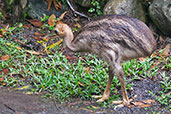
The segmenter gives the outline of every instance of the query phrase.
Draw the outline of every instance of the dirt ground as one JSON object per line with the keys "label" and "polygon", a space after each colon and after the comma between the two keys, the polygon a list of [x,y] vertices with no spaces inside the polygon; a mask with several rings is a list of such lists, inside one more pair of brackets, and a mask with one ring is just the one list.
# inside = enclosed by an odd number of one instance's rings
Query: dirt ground
{"label": "dirt ground", "polygon": [[[99,104],[94,101],[82,101],[78,99],[76,100],[74,99],[70,101],[72,102],[65,102],[62,104],[58,102],[53,102],[55,101],[45,98],[40,97],[42,96],[34,95],[27,95],[22,93],[21,91],[7,90],[7,88],[0,88],[0,114],[92,114],[142,114],[153,114],[151,113],[160,114],[170,114],[171,112],[170,112],[163,107],[161,107],[159,103],[157,101],[150,107],[143,108],[135,107],[130,108],[126,107],[114,109],[114,105],[112,104],[111,103],[109,108],[101,107],[100,108]],[[135,100],[155,99],[152,95],[148,93],[148,91],[152,91],[154,93],[158,92],[160,89],[160,84],[149,79],[145,79],[141,81],[135,81],[133,87],[133,91],[129,93],[131,97],[135,95],[139,95],[138,96]],[[96,107],[95,111],[87,108],[88,107]]]}
{"label": "dirt ground", "polygon": [[42,98],[39,97],[41,96],[34,95],[30,95],[22,94],[21,92],[17,91],[8,91],[8,90],[4,88],[0,88],[0,114],[78,114],[82,113],[80,111],[64,105],[59,104],[61,103],[56,103],[51,100]]}

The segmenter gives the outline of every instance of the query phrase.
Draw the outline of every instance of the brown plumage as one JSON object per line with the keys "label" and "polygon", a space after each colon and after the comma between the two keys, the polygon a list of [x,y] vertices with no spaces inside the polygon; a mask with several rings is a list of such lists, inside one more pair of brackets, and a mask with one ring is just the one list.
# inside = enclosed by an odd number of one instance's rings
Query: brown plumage
{"label": "brown plumage", "polygon": [[128,98],[127,92],[125,88],[124,78],[123,77],[124,75],[121,63],[123,61],[139,57],[143,57],[148,56],[153,52],[156,47],[156,42],[150,30],[144,23],[139,20],[136,19],[118,15],[105,15],[91,21],[84,26],[74,38],[74,36],[72,30],[68,25],[61,22],[58,22],[54,30],[57,31],[58,35],[64,38],[64,42],[68,48],[72,51],[77,52],[90,52],[96,54],[101,57],[109,64],[109,78],[108,83],[102,97],[97,102],[101,102],[109,98],[110,93],[110,89],[114,73],[116,74],[121,84],[122,93],[123,101],[116,102],[125,105],[129,105],[130,101]]}

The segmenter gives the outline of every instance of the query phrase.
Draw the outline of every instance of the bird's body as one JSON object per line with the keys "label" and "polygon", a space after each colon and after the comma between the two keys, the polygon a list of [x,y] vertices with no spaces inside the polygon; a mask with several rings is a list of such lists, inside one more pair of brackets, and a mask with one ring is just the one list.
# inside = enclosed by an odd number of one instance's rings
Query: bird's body
{"label": "bird's body", "polygon": [[141,21],[136,19],[118,15],[106,15],[104,16],[98,17],[98,18],[92,21],[91,21],[84,26],[74,38],[74,36],[70,27],[67,25],[61,22],[57,23],[55,30],[58,31],[59,36],[63,37],[66,45],[71,51],[78,52],[90,52],[96,54],[104,59],[109,65],[109,80],[107,86],[103,95],[101,99],[97,100],[100,102],[105,100],[109,97],[111,84],[114,74],[115,73],[120,81],[123,95],[123,104],[129,104],[130,101],[129,101],[125,87],[123,76],[123,72],[121,64],[121,62],[127,60],[139,57],[149,56],[155,49],[156,47],[156,41],[152,33],[148,27],[142,22]]}

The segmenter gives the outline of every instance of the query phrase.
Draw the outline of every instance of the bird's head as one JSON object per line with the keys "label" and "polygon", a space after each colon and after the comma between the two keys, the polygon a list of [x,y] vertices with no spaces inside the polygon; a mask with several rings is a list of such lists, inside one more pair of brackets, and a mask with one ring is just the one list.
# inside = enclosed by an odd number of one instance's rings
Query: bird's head
{"label": "bird's head", "polygon": [[53,31],[58,35],[61,37],[65,37],[66,35],[66,24],[62,23],[64,22],[58,21]]}

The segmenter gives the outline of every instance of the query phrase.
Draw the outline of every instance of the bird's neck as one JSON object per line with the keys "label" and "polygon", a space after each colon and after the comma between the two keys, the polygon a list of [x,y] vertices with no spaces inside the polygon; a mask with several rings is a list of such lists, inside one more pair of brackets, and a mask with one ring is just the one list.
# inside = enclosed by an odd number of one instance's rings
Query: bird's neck
{"label": "bird's neck", "polygon": [[75,38],[74,37],[72,30],[68,25],[66,28],[65,26],[66,36],[64,38],[64,42],[67,47],[72,51],[77,51],[77,46],[71,41]]}

